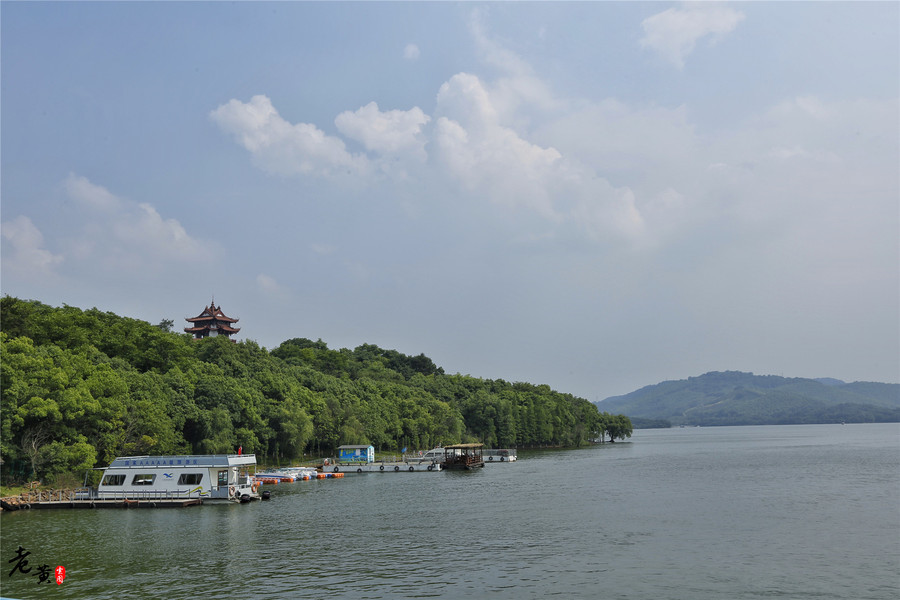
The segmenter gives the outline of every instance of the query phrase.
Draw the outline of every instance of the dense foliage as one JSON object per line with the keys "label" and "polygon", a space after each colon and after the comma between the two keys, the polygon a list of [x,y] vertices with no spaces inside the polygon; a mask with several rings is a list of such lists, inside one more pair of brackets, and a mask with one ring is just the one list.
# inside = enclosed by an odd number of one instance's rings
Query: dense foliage
{"label": "dense foliage", "polygon": [[194,341],[186,334],[172,333],[170,319],[155,325],[94,309],[58,308],[6,296],[0,302],[2,358],[2,398],[0,447],[6,476],[50,475],[104,465],[119,455],[234,452],[239,446],[269,462],[331,453],[338,445],[369,443],[384,452],[406,447],[419,449],[465,441],[482,441],[489,447],[578,446],[600,438],[625,439],[633,429],[627,417],[601,413],[589,401],[551,390],[548,386],[448,375],[424,355],[412,356],[366,344],[354,349],[331,350],[322,340],[290,339],[270,352],[251,341],[234,342],[222,337]]}
{"label": "dense foliage", "polygon": [[756,375],[749,373],[731,371],[709,373],[685,380],[669,381],[646,387],[626,395],[607,399],[598,404],[601,408],[626,413],[637,423],[637,419],[664,419],[678,425],[753,425],[874,422],[900,422],[900,385],[864,382],[847,383],[833,379],[819,380]]}

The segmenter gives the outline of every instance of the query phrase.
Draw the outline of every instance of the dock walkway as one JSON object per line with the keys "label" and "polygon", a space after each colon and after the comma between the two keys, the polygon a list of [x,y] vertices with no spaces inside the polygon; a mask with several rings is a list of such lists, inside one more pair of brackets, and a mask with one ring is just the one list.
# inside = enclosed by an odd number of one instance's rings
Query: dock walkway
{"label": "dock walkway", "polygon": [[68,508],[150,508],[184,507],[202,504],[202,499],[198,497],[190,497],[156,493],[148,493],[141,497],[136,498],[114,497],[92,497],[87,489],[61,490],[57,491],[28,493],[13,497],[0,499],[0,506],[5,511],[11,511],[27,509]]}

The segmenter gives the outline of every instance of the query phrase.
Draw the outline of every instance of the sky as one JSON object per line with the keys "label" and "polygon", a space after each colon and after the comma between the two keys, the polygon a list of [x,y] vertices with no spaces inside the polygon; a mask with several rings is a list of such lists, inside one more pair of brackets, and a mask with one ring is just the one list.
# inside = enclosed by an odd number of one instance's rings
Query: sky
{"label": "sky", "polygon": [[448,373],[541,384],[594,401],[657,383],[722,370],[900,383],[900,4],[894,2],[704,3],[596,2],[558,3],[0,2],[0,187],[1,293],[58,306],[92,307],[156,324],[170,318],[179,330],[213,300],[242,327],[237,337],[271,349],[291,338],[321,339],[335,350],[370,343],[411,355],[426,354]]}

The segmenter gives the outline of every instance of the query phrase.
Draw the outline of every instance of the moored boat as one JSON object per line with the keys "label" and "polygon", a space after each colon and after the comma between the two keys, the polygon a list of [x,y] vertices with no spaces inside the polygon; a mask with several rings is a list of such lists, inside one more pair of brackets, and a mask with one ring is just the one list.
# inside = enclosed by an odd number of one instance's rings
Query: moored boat
{"label": "moored boat", "polygon": [[[482,457],[485,462],[513,462],[517,460],[517,453],[515,449],[482,449]],[[410,462],[414,462],[443,463],[445,458],[445,447],[438,446],[424,453],[420,452],[418,456],[413,455],[407,455],[406,460]]]}
{"label": "moored boat", "polygon": [[220,455],[187,455],[118,457],[104,470],[99,486],[89,494],[90,499],[127,501],[157,501],[199,499],[206,503],[248,502],[260,498],[257,492],[258,484],[252,481],[251,477],[256,465],[255,454],[224,454]]}
{"label": "moored boat", "polygon": [[444,447],[444,454],[443,469],[448,470],[465,470],[484,467],[483,452],[483,444],[477,443],[468,443],[466,444],[457,444]]}

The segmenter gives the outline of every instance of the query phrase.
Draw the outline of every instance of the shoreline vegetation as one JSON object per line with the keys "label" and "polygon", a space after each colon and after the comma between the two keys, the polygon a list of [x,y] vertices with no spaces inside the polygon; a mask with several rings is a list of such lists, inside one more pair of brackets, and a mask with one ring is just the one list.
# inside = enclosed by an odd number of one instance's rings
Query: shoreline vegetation
{"label": "shoreline vegetation", "polygon": [[188,334],[176,333],[168,318],[156,325],[92,308],[52,307],[37,301],[4,296],[0,301],[0,343],[2,350],[0,441],[3,485],[38,480],[59,488],[94,467],[105,467],[115,456],[179,454],[255,453],[261,463],[282,464],[329,456],[341,444],[371,444],[380,452],[398,453],[402,448],[427,450],[439,445],[480,441],[490,448],[575,447],[630,437],[633,427],[628,417],[602,412],[588,400],[552,390],[549,386],[448,374],[425,355],[411,356],[366,343],[354,349],[332,350],[321,340],[289,339],[270,351],[251,340],[235,342],[221,336],[195,341]]}

